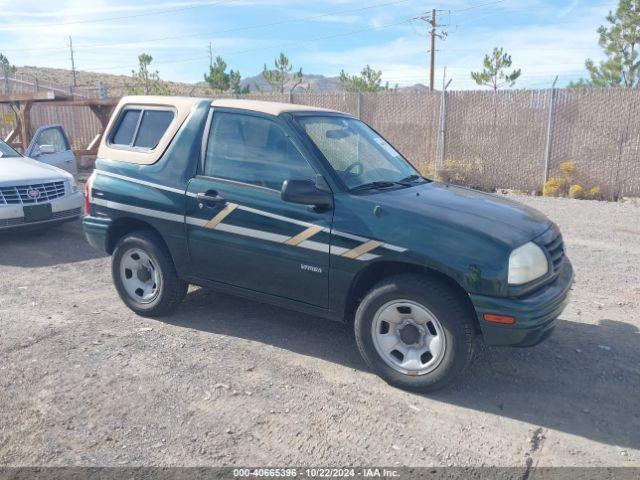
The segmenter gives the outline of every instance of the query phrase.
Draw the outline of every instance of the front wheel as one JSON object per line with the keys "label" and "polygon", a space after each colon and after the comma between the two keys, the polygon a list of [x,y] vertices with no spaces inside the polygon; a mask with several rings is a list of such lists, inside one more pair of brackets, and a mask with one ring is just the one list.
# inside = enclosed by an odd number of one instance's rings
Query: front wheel
{"label": "front wheel", "polygon": [[419,391],[433,391],[444,387],[462,373],[472,359],[474,347],[474,333],[472,312],[457,292],[444,283],[432,278],[416,275],[399,275],[383,281],[375,286],[362,301],[356,313],[355,332],[358,347],[367,364],[387,382],[401,388]]}
{"label": "front wheel", "polygon": [[184,298],[189,285],[178,278],[172,259],[164,243],[155,233],[147,231],[137,231],[124,236],[118,243],[114,251],[112,259],[112,277],[117,290],[124,303],[137,314],[148,317],[156,317],[168,315],[173,312]]}

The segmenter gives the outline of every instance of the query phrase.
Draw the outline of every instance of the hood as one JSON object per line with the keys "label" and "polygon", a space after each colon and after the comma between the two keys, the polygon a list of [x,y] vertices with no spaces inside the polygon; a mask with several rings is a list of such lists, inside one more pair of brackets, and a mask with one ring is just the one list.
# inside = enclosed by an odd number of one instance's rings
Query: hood
{"label": "hood", "polygon": [[486,236],[512,247],[520,246],[540,235],[554,225],[550,220],[538,211],[512,200],[462,187],[453,186],[437,182],[433,182],[409,188],[382,192],[370,196],[371,200],[385,207],[422,217],[420,221],[434,222],[451,225]]}
{"label": "hood", "polygon": [[67,180],[71,176],[66,172],[58,168],[32,159],[27,157],[0,157],[0,185],[7,185],[28,184],[40,182]]}

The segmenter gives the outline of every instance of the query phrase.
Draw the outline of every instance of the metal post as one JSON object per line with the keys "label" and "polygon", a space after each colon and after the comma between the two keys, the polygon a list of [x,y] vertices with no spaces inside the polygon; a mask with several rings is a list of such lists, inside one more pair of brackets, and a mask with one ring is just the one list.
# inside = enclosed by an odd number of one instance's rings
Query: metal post
{"label": "metal post", "polygon": [[443,169],[446,155],[446,103],[447,89],[451,83],[452,79],[450,79],[445,85],[446,73],[445,69],[445,77],[443,77],[443,87],[441,97],[439,121],[438,144],[438,156],[436,162],[436,174],[442,167]]}
{"label": "metal post", "polygon": [[362,93],[360,92],[358,92],[357,97],[357,118],[361,120],[361,113],[362,97]]}
{"label": "metal post", "polygon": [[4,89],[4,94],[7,95],[9,94],[10,86],[9,88],[9,83],[8,68],[6,64],[3,64],[3,69]]}
{"label": "metal post", "polygon": [[552,85],[550,95],[547,130],[547,139],[545,152],[543,180],[543,189],[549,177],[549,167],[551,158],[553,127],[554,113],[556,93],[556,84],[559,76],[556,76]]}
{"label": "metal post", "polygon": [[107,90],[105,85],[101,80],[98,85],[98,95],[100,99],[106,99],[107,97]]}

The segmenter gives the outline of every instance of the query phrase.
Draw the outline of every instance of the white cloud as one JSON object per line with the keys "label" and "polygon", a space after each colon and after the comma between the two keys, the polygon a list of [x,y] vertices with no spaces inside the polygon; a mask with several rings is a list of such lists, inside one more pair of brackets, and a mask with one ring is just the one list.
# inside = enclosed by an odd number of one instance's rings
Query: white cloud
{"label": "white cloud", "polygon": [[[408,0],[405,4],[319,17],[312,21],[291,23],[269,28],[238,30],[239,35],[224,31],[263,23],[319,15],[338,10],[352,10],[392,0],[372,0],[368,3],[345,0],[323,0],[302,6],[298,0],[225,0],[223,11],[212,6],[222,0],[176,0],[127,2],[123,0],[62,0],[54,10],[45,2],[30,0],[22,1],[19,11],[11,0],[0,0],[2,49],[14,63],[64,68],[69,67],[68,36],[73,36],[78,68],[126,74],[136,66],[136,56],[143,51],[150,51],[163,78],[199,82],[204,66],[208,63],[206,45],[213,40],[215,52],[223,55],[233,69],[242,64],[243,73],[253,75],[281,44],[295,61],[310,73],[337,74],[341,69],[357,74],[366,63],[383,72],[383,78],[393,84],[427,83],[428,74],[428,51],[427,26],[423,22],[383,29],[379,28],[418,13],[423,4],[417,0]],[[557,73],[563,78],[574,78],[582,72],[585,57],[600,58],[596,30],[609,9],[605,6],[584,6],[585,0],[565,0],[561,3],[549,0],[512,0],[469,10],[460,10],[484,2],[480,0],[451,0],[434,5],[452,10],[450,15],[441,12],[440,17],[450,34],[445,42],[438,41],[437,76],[440,85],[444,66],[448,65],[448,76],[455,78],[451,88],[473,88],[468,72],[481,68],[482,56],[496,46],[503,46],[513,57],[515,66],[524,70],[519,86],[549,84]],[[148,16],[143,13],[194,7],[179,14],[166,13]],[[94,22],[101,17],[128,16],[133,17]],[[341,32],[359,30],[363,33],[341,36]],[[277,16],[261,18],[261,12],[274,12]],[[321,39],[336,34],[333,39]]]}

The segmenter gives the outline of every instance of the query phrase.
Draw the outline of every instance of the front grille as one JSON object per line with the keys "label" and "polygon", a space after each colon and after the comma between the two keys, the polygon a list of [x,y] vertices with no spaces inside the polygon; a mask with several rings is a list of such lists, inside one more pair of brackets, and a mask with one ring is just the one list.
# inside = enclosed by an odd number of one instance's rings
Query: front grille
{"label": "front grille", "polygon": [[[80,216],[81,212],[81,208],[73,208],[75,209],[66,210],[58,212],[54,212],[50,221],[58,220]],[[30,224],[25,222],[23,217],[17,217],[19,218],[4,219],[0,219],[0,228],[13,227],[24,225],[28,225]]]}
{"label": "front grille", "polygon": [[[61,197],[65,195],[65,181],[55,181],[57,182],[39,183],[26,185],[10,186],[0,187],[0,205],[24,204],[24,205],[44,203]],[[40,195],[32,195],[36,190]]]}
{"label": "front grille", "polygon": [[52,216],[52,219],[58,219],[71,217],[78,216],[81,214],[81,208],[79,207],[77,208],[58,212],[54,212]]}
{"label": "front grille", "polygon": [[564,245],[562,237],[560,233],[557,233],[551,240],[545,243],[545,249],[546,249],[552,264],[553,273],[556,274],[559,270],[561,266],[565,256]]}

